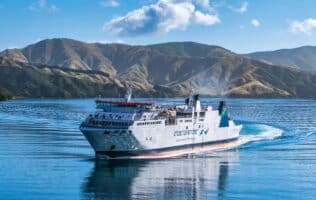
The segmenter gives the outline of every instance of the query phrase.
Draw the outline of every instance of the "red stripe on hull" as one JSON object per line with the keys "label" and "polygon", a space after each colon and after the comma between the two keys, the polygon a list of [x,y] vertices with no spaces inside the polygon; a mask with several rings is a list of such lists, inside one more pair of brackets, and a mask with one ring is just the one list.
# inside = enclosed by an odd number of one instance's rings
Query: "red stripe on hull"
{"label": "red stripe on hull", "polygon": [[237,147],[239,144],[238,138],[235,138],[237,139],[228,142],[216,144],[207,144],[198,146],[183,148],[184,149],[169,150],[158,152],[153,152],[141,154],[134,155],[130,155],[113,157],[110,156],[105,153],[98,153],[96,154],[98,158],[117,159],[150,159],[165,158],[169,158],[176,157],[189,154],[195,154],[204,152],[211,151],[225,150]]}

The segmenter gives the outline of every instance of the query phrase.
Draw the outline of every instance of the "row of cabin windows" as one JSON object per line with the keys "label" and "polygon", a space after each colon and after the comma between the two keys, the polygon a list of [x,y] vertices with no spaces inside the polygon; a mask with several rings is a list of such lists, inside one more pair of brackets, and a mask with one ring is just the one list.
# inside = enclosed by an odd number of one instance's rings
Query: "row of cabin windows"
{"label": "row of cabin windows", "polygon": [[[192,117],[192,113],[182,112],[184,113],[180,112],[177,112],[176,116],[177,114],[177,116],[186,117]],[[205,117],[205,112],[200,112],[199,115],[201,117]],[[197,112],[195,112],[194,114],[195,118],[197,116]]]}
{"label": "row of cabin windows", "polygon": [[[94,117],[95,118],[100,118],[98,117],[102,118],[101,117],[104,119],[108,118],[112,119],[116,119],[120,120],[122,117],[123,116],[119,115],[110,114],[107,116],[103,114],[104,115],[99,114],[95,114]],[[93,117],[93,115],[91,114],[88,116]]]}
{"label": "row of cabin windows", "polygon": [[153,122],[140,122],[136,124],[139,126],[144,125],[148,125],[161,124],[161,121],[157,121]]}
{"label": "row of cabin windows", "polygon": [[103,121],[99,121],[91,120],[90,119],[89,124],[95,125],[108,126],[127,126],[131,125],[131,123],[125,122],[119,122]]}

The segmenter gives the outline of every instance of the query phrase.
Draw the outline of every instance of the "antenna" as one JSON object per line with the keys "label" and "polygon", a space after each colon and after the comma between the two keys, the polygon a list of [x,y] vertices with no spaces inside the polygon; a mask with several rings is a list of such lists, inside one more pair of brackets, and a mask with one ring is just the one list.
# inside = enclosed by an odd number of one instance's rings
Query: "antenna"
{"label": "antenna", "polygon": [[189,97],[189,102],[188,102],[191,107],[193,104],[193,95],[194,91],[192,87],[190,90]]}
{"label": "antenna", "polygon": [[124,97],[127,103],[128,102],[131,100],[132,92],[132,88],[130,87],[129,86]]}

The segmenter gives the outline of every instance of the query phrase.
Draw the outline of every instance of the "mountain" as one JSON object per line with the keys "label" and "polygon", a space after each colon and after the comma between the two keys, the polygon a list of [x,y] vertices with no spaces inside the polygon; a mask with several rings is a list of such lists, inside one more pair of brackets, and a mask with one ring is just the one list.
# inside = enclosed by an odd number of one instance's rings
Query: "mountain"
{"label": "mountain", "polygon": [[[74,70],[70,69],[64,69],[57,67],[29,64],[21,62],[13,61],[5,57],[0,57],[0,85],[3,89],[0,93],[5,92],[6,95],[11,95],[6,91],[9,91],[17,97],[48,98],[59,98],[82,97],[95,97],[99,95],[109,97],[117,97],[123,95],[127,86],[131,85],[131,83],[111,78],[109,75],[103,72]],[[134,87],[134,96],[170,96],[171,94],[170,89],[158,86],[154,86],[151,88],[146,88],[145,90]],[[4,96],[3,99],[9,98],[11,96]]]}
{"label": "mountain", "polygon": [[[316,80],[316,73],[282,66],[269,64],[265,62],[254,60],[221,47],[190,42],[176,42],[142,46],[134,46],[123,44],[112,44],[86,43],[69,39],[49,39],[33,44],[21,49],[14,49],[6,50],[0,53],[5,61],[0,61],[0,86],[11,92],[16,96],[39,97],[60,97],[95,96],[99,94],[111,96],[121,93],[127,86],[131,86],[140,95],[149,94],[155,96],[180,96],[187,95],[192,87],[201,94],[217,96],[252,97],[286,97],[315,98]],[[23,83],[28,86],[29,93],[23,92]],[[52,88],[56,93],[48,91],[42,88]],[[110,90],[111,86],[115,89]]]}
{"label": "mountain", "polygon": [[35,44],[30,45],[22,49],[11,49],[3,51],[1,54],[2,55],[20,62],[25,62],[37,64],[41,64],[53,66],[58,66],[66,68],[74,69],[87,70],[94,70],[108,72],[112,72],[113,70],[111,63],[102,53],[99,48],[95,45],[81,42],[69,39],[53,39],[51,40],[44,40],[39,42]]}
{"label": "mountain", "polygon": [[139,78],[143,80],[144,76],[154,82],[159,84],[168,82],[172,77],[167,77],[173,75],[178,77],[182,72],[164,75],[160,69],[164,68],[164,72],[169,73],[170,63],[177,68],[182,65],[190,65],[192,68],[192,59],[199,60],[208,56],[216,57],[230,52],[220,47],[199,44],[190,42],[184,43],[172,43],[144,46],[133,46],[122,44],[111,44],[89,43],[82,42],[69,39],[47,39],[20,49],[9,49],[0,53],[3,56],[21,62],[44,65],[57,66],[64,68],[75,69],[80,70],[99,71],[105,72],[111,75],[129,79]]}
{"label": "mountain", "polygon": [[300,69],[309,70],[316,70],[316,47],[314,46],[305,46],[301,47],[292,49],[284,49],[273,51],[258,52],[247,54],[248,57],[277,65],[282,65]]}

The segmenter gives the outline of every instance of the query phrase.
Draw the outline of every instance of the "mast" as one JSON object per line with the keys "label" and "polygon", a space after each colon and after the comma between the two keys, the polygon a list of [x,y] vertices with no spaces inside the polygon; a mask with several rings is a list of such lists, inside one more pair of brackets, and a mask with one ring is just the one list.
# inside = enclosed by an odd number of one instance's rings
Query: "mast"
{"label": "mast", "polygon": [[195,112],[197,112],[196,122],[197,121],[199,121],[201,109],[201,105],[200,101],[199,96],[197,93],[195,96]]}
{"label": "mast", "polygon": [[129,86],[124,97],[126,102],[130,102],[132,94],[132,88],[130,87]]}
{"label": "mast", "polygon": [[194,121],[194,113],[195,111],[193,101],[193,89],[191,88],[190,90],[188,102],[188,107],[192,109],[192,121]]}

